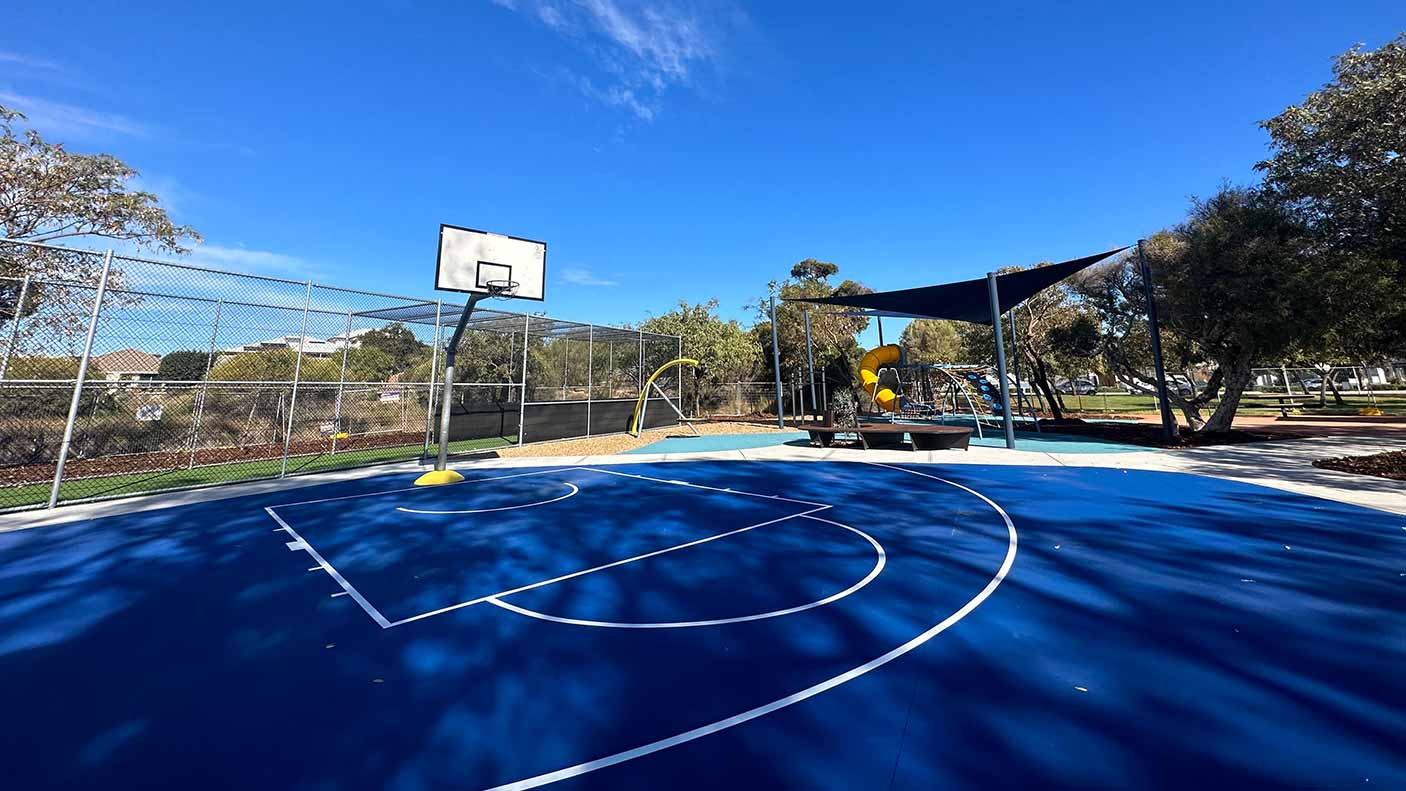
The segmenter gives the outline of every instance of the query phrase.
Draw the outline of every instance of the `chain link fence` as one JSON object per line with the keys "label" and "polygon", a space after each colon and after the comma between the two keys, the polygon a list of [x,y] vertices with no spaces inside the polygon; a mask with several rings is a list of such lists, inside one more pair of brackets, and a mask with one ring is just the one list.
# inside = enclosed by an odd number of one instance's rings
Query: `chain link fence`
{"label": "chain link fence", "polygon": [[[463,306],[121,255],[0,239],[0,449],[0,511],[424,458],[436,440],[447,343]],[[451,407],[450,451],[460,454],[527,442],[625,430],[642,384],[653,368],[678,356],[679,338],[479,308],[460,344]],[[681,378],[664,376],[658,383],[677,402]],[[651,411],[651,425],[674,415],[666,408]]]}

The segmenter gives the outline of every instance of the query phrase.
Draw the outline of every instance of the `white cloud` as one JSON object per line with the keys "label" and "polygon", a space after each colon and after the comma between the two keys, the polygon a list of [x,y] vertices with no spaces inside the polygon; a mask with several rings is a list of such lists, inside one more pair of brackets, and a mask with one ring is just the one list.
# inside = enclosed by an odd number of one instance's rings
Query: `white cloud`
{"label": "white cloud", "polygon": [[250,249],[242,246],[230,247],[205,243],[193,249],[188,260],[192,263],[222,269],[232,269],[236,271],[302,279],[315,277],[315,269],[310,262],[297,256],[269,251]]}
{"label": "white cloud", "polygon": [[64,68],[56,62],[29,56],[20,53],[5,51],[0,51],[0,63],[7,64],[38,71],[62,72]]}
{"label": "white cloud", "polygon": [[46,136],[69,135],[80,138],[107,137],[114,135],[137,137],[151,137],[151,131],[147,126],[119,114],[92,110],[74,105],[0,90],[0,104],[24,114],[30,126]]}
{"label": "white cloud", "polygon": [[582,267],[567,267],[560,271],[560,281],[567,284],[583,286],[594,286],[605,287],[618,285],[617,281],[602,278],[597,276],[587,269]]}
{"label": "white cloud", "polygon": [[600,80],[571,73],[567,81],[592,100],[630,112],[644,122],[657,116],[663,95],[670,87],[690,85],[698,68],[715,65],[729,31],[746,18],[729,0],[711,0],[699,6],[676,0],[493,0],[497,5],[532,16],[554,32],[580,43],[606,75]]}

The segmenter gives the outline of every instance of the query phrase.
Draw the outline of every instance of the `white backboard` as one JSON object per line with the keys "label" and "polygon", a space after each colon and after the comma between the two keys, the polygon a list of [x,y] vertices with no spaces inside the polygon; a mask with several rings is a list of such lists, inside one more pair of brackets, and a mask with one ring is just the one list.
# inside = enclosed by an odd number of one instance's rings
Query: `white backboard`
{"label": "white backboard", "polygon": [[512,281],[518,284],[515,292],[504,296],[540,301],[544,299],[546,244],[543,242],[442,224],[440,228],[439,250],[436,271],[435,289],[468,293],[490,293],[488,282]]}

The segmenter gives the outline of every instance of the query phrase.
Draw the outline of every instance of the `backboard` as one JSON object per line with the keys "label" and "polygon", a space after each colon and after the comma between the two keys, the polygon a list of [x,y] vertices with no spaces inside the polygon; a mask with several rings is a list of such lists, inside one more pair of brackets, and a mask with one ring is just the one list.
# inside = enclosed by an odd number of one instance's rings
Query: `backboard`
{"label": "backboard", "polygon": [[[503,235],[473,229],[441,224],[435,286],[437,290],[487,294],[540,301],[544,299],[546,246],[544,242]],[[501,293],[504,282],[517,283],[516,288],[507,293]]]}

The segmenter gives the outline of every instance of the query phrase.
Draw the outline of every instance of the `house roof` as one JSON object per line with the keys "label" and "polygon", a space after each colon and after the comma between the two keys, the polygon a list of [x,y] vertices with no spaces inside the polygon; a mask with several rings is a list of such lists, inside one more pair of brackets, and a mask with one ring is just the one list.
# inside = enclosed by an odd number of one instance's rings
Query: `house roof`
{"label": "house roof", "polygon": [[130,348],[125,348],[120,350],[93,357],[92,364],[105,373],[157,373],[161,356]]}

